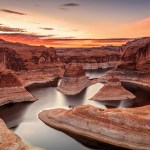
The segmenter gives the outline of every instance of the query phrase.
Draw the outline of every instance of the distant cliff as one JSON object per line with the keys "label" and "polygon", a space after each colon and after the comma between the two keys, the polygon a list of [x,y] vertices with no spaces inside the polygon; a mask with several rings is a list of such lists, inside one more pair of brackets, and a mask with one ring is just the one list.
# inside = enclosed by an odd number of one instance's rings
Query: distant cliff
{"label": "distant cliff", "polygon": [[42,46],[32,46],[24,44],[7,42],[3,40],[0,40],[0,67],[8,69],[11,69],[15,71],[29,70],[42,69],[51,68],[55,66],[60,65],[59,59],[57,55],[56,56],[56,51],[53,47],[49,48]]}
{"label": "distant cliff", "polygon": [[143,38],[141,39],[137,39],[133,41],[129,42],[123,46],[122,47],[123,51],[124,49],[124,53],[121,58],[116,68],[118,70],[124,70],[133,71],[146,72],[150,72],[150,38]]}
{"label": "distant cliff", "polygon": [[67,64],[70,63],[74,62],[75,63],[79,63],[83,65],[84,69],[91,69],[106,68],[111,67],[111,68],[115,67],[119,60],[121,56],[122,52],[120,48],[121,47],[113,46],[105,46],[107,47],[93,48],[78,48],[58,49],[57,53],[61,61]]}

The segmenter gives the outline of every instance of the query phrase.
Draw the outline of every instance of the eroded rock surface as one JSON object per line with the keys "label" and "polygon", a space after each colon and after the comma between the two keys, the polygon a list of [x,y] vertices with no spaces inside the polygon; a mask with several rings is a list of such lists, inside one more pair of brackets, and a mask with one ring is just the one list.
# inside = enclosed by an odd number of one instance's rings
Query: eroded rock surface
{"label": "eroded rock surface", "polygon": [[0,92],[1,90],[0,99],[0,106],[8,103],[22,102],[25,101],[34,101],[36,100],[22,85],[20,81],[17,77],[13,72],[9,70],[3,69],[4,70],[0,70]]}
{"label": "eroded rock surface", "polygon": [[105,110],[89,105],[84,105],[86,106],[82,106],[76,107],[70,110],[60,109],[45,110],[39,114],[39,118],[45,123],[50,126],[56,128],[60,130],[67,131],[83,136],[114,145],[121,147],[132,149],[141,150],[149,150],[150,148],[150,107],[149,105],[147,106],[136,108],[107,109]]}
{"label": "eroded rock surface", "polygon": [[79,93],[88,86],[90,82],[88,77],[87,77],[83,68],[82,65],[74,63],[72,63],[68,65],[64,74],[64,76],[61,82],[60,81],[60,85],[57,88],[57,90],[64,94],[69,95],[74,95]]}
{"label": "eroded rock surface", "polygon": [[120,80],[117,78],[112,77],[97,93],[90,99],[98,101],[114,100],[125,100],[134,99],[135,97],[132,93],[126,90],[121,84]]}

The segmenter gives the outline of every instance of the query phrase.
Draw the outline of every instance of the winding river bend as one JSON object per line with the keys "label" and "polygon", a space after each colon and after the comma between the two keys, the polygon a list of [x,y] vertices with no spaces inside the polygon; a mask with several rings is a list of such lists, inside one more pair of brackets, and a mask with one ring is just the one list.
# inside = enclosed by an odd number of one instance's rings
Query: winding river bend
{"label": "winding river bend", "polygon": [[[144,90],[139,87],[130,87],[126,84],[125,87],[135,94],[138,97],[134,100],[126,101],[110,102],[104,103],[96,102],[89,100],[104,84],[98,83],[89,87],[79,94],[75,96],[66,96],[57,91],[55,87],[48,87],[44,88],[30,89],[29,92],[38,99],[38,101],[31,103],[26,102],[24,103],[11,104],[4,106],[0,108],[0,116],[6,123],[8,127],[15,131],[20,137],[31,145],[43,148],[47,150],[65,150],[69,149],[74,150],[88,150],[94,148],[104,150],[109,150],[118,149],[108,145],[95,142],[91,141],[78,137],[74,135],[68,135],[47,126],[42,122],[38,118],[38,113],[45,109],[56,108],[60,107],[63,108],[68,108],[85,104],[89,104],[94,105],[101,108],[124,107],[137,107],[145,105],[150,103],[149,98],[150,100],[150,92]],[[103,75],[104,71],[98,70],[100,71],[88,71],[87,74],[90,78],[94,78]]]}

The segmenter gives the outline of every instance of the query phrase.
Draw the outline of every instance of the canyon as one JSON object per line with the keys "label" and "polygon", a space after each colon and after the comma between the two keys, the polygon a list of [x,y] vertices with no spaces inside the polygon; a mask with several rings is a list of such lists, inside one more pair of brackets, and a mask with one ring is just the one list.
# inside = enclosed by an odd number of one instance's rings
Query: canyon
{"label": "canyon", "polygon": [[[150,38],[146,38],[140,38],[129,42],[119,47],[117,46],[107,46],[99,48],[60,49],[56,49],[52,47],[38,46],[32,46],[24,44],[7,42],[8,41],[0,40],[0,87],[1,91],[0,102],[1,106],[6,104],[27,101],[36,101],[37,99],[28,92],[27,89],[33,86],[37,87],[40,85],[54,86],[56,90],[57,90],[63,94],[73,96],[73,95],[82,94],[83,90],[98,83],[106,83],[97,94],[92,97],[93,100],[101,101],[116,100],[128,100],[136,98],[133,94],[123,87],[124,83],[139,86],[143,89],[149,91],[150,87]],[[140,107],[130,108],[105,109],[99,108],[97,103],[97,107],[90,105],[77,106],[70,109],[57,108],[43,111],[44,112],[39,113],[39,119],[48,125],[54,128],[76,134],[84,137],[124,148],[142,150],[150,150],[149,140],[150,142],[150,119],[149,112],[150,108],[149,105]],[[0,121],[0,128],[3,137],[9,132],[12,139],[10,146],[15,146],[16,150],[18,150],[20,145],[14,140],[18,138],[13,132],[9,131],[3,121]],[[113,68],[107,72],[102,76],[97,78],[90,78],[86,75],[85,70],[101,69],[103,70],[107,68]],[[6,140],[1,142],[2,148],[8,149],[7,142],[5,147]],[[19,137],[19,141],[23,146],[22,150],[28,150]]]}
{"label": "canyon", "polygon": [[84,69],[91,69],[114,68],[118,62],[120,58],[123,51],[122,50],[119,46],[102,46],[104,47],[88,48],[68,48],[58,49],[57,53],[61,61],[66,64],[71,63],[78,63],[82,65]]}
{"label": "canyon", "polygon": [[[59,108],[42,111],[39,115],[39,118],[46,124],[52,127],[62,131],[72,133],[85,137],[100,141],[101,142],[107,143],[124,148],[130,149],[143,150],[150,150],[149,140],[150,142],[150,114],[149,116],[150,105],[145,106],[141,107],[129,108],[103,109],[88,105],[83,106],[79,106],[69,109],[65,109]],[[117,81],[121,81],[123,83],[129,83],[133,85],[137,85],[146,90],[149,90],[150,84],[150,49],[150,38],[141,38],[129,42],[121,47],[124,51],[116,67],[99,78],[92,79],[91,84],[102,82],[106,82],[111,81],[112,77],[118,78]],[[100,90],[106,89],[103,91],[108,94],[105,96],[105,100],[109,99],[112,95],[113,98],[112,90],[108,90],[107,86],[108,84],[110,88],[110,82]],[[114,92],[119,84],[114,84],[113,90]],[[132,98],[134,98],[134,95],[130,93]],[[120,93],[121,99],[123,95]],[[119,86],[122,84],[120,82]]]}

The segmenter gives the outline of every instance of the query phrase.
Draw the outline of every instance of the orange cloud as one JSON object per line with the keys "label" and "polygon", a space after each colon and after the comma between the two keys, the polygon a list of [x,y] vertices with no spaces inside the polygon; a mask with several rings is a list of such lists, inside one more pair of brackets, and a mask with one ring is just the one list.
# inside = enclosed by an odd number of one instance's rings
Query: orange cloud
{"label": "orange cloud", "polygon": [[50,46],[57,47],[55,48],[60,48],[65,47],[63,48],[72,47],[99,47],[109,45],[120,45],[124,44],[131,39],[96,39],[98,40],[90,39],[65,39],[61,38],[59,39],[51,37],[51,38],[46,36],[31,34],[13,33],[1,33],[0,36],[0,38],[5,40],[13,42],[18,42],[33,45],[44,45],[49,47]]}

